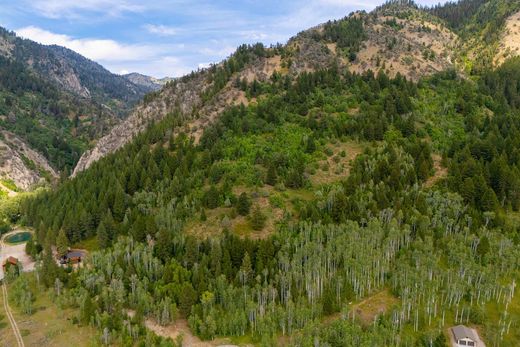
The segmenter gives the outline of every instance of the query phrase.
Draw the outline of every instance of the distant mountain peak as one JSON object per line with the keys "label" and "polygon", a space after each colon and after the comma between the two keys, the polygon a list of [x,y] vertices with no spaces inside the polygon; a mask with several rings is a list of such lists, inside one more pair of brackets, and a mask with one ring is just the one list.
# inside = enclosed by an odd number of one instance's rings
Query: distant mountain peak
{"label": "distant mountain peak", "polygon": [[145,87],[156,91],[157,90],[161,89],[164,85],[170,81],[175,79],[167,77],[160,79],[135,72],[131,72],[122,76],[131,82],[137,85]]}

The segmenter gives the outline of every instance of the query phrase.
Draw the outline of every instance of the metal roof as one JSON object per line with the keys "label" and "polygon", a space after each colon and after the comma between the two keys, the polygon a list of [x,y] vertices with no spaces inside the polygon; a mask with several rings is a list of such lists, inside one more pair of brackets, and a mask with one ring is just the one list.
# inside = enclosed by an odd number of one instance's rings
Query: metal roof
{"label": "metal roof", "polygon": [[69,251],[66,255],[67,258],[77,258],[82,257],[85,255],[80,251]]}
{"label": "metal roof", "polygon": [[455,338],[457,341],[463,339],[470,339],[473,341],[477,341],[477,338],[474,333],[473,330],[463,325],[459,325],[452,328],[451,328]]}

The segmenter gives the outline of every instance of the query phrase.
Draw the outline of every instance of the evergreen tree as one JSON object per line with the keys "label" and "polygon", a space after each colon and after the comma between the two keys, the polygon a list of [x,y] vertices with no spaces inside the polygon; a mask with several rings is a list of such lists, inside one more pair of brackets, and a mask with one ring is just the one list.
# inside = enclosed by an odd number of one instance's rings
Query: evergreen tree
{"label": "evergreen tree", "polygon": [[237,202],[237,211],[240,215],[245,216],[249,214],[251,203],[250,199],[247,194],[248,193],[242,192],[244,193],[241,193]]}
{"label": "evergreen tree", "polygon": [[104,221],[102,221],[99,225],[97,229],[97,235],[98,243],[100,248],[106,248],[110,246],[111,244],[111,236],[110,238],[109,232],[106,227]]}
{"label": "evergreen tree", "polygon": [[59,258],[67,254],[69,246],[69,241],[63,229],[61,229],[58,234],[58,236],[56,242],[56,247]]}
{"label": "evergreen tree", "polygon": [[265,222],[266,218],[258,206],[257,205],[253,211],[251,218],[251,225],[254,230],[259,231],[263,229],[265,225]]}
{"label": "evergreen tree", "polygon": [[272,186],[275,186],[277,182],[277,175],[275,166],[271,164],[268,168],[266,178],[266,183]]}

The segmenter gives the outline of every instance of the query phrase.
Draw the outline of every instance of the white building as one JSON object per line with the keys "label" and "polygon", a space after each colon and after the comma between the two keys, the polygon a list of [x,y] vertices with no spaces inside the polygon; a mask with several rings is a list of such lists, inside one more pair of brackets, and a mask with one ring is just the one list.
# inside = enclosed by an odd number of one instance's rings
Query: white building
{"label": "white building", "polygon": [[464,347],[468,346],[473,347],[481,347],[476,342],[480,340],[475,334],[473,330],[463,325],[459,325],[451,328],[452,333],[454,337],[454,340],[458,347]]}

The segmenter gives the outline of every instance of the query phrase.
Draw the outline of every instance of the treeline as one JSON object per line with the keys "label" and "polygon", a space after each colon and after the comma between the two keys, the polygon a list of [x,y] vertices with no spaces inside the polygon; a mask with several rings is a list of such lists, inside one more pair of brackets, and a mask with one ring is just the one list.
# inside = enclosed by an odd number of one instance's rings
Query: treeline
{"label": "treeline", "polygon": [[449,27],[455,30],[461,30],[473,17],[481,7],[483,5],[491,1],[489,0],[461,0],[459,1],[451,1],[444,4],[439,4],[427,9],[432,14],[446,21]]}

